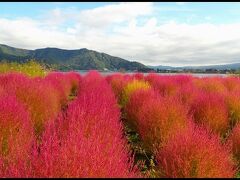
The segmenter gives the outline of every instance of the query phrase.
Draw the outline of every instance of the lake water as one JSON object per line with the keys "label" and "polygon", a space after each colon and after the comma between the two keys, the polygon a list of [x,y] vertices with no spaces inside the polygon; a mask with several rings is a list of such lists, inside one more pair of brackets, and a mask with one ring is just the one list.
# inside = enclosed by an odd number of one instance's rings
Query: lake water
{"label": "lake water", "polygon": [[[214,74],[198,73],[156,73],[159,75],[164,75],[162,76],[167,75],[190,75],[198,77],[217,77],[215,76],[226,77],[231,75],[229,74]],[[113,74],[118,73],[120,72],[98,72],[104,76],[110,75]],[[79,70],[81,71],[76,71],[78,72],[82,75],[86,75],[88,72],[89,71],[85,71]],[[135,72],[126,72],[121,74],[127,74],[131,75],[137,73]],[[150,73],[143,73],[144,75],[148,75]]]}

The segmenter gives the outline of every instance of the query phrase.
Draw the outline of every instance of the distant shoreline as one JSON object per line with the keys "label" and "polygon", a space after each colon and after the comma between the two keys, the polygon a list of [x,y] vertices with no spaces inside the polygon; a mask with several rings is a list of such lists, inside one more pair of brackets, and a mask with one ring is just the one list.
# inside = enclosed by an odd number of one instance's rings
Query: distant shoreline
{"label": "distant shoreline", "polygon": [[[223,74],[217,73],[219,74],[209,73],[157,73],[155,74],[162,75],[187,75],[199,77],[211,77],[216,76],[225,77],[230,76],[235,74]],[[127,74],[132,75],[130,74],[142,73],[143,75],[147,75],[152,72],[132,72],[134,71],[130,72],[113,72],[101,71],[95,70],[97,71],[101,74],[105,76],[114,74],[116,73]],[[81,75],[85,75],[90,71],[92,70],[74,70],[74,72],[77,72],[81,74]]]}

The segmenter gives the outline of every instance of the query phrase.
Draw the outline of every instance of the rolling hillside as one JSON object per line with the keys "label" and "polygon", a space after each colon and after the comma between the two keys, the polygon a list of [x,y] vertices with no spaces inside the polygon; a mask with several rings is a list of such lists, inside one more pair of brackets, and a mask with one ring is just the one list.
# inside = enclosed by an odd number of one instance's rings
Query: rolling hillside
{"label": "rolling hillside", "polygon": [[0,45],[0,61],[19,62],[24,62],[29,60],[34,59],[39,62],[46,64],[53,65],[57,65],[58,69],[63,70],[88,70],[92,69],[101,70],[116,70],[123,69],[131,71],[144,69],[148,69],[148,67],[138,62],[130,61],[117,57],[91,50],[85,48],[76,50],[67,50],[55,48],[47,48],[32,50],[20,49],[12,47],[5,45]]}

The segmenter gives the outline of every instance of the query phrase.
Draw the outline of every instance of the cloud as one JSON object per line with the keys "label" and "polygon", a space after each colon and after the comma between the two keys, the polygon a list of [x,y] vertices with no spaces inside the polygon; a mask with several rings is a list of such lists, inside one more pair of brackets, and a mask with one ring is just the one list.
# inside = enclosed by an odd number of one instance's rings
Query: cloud
{"label": "cloud", "polygon": [[93,27],[99,27],[108,25],[114,23],[119,23],[133,19],[139,16],[151,14],[153,9],[153,3],[151,2],[133,2],[131,3],[124,3],[114,4],[96,8],[94,9],[86,10],[81,12],[78,17],[81,24],[82,24]]}
{"label": "cloud", "polygon": [[187,3],[188,2],[176,2],[177,5],[183,5]]}
{"label": "cloud", "polygon": [[[113,4],[93,9],[80,11],[76,9],[63,11],[62,9],[54,9],[48,13],[52,14],[48,20],[45,18],[40,19],[22,18],[14,19],[0,18],[0,43],[21,48],[36,49],[36,48],[53,47],[72,49],[86,48],[95,50],[124,58],[130,60],[138,61],[148,65],[171,65],[175,66],[190,65],[202,65],[224,63],[229,63],[239,61],[240,53],[239,49],[240,45],[240,23],[218,25],[209,23],[196,24],[178,23],[174,21],[159,24],[158,18],[154,16],[153,8],[153,3],[120,3],[118,4]],[[143,15],[147,20],[140,24],[138,23]],[[50,22],[55,20],[55,24]],[[73,24],[67,24],[71,21]]]}

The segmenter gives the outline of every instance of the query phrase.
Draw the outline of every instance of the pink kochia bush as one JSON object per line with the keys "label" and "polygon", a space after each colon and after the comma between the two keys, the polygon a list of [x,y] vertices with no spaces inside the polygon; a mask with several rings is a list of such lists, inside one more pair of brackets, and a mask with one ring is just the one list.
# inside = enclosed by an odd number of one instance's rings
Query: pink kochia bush
{"label": "pink kochia bush", "polygon": [[69,73],[65,74],[61,73],[56,73],[57,75],[50,73],[47,77],[43,78],[39,78],[39,77],[32,79],[24,75],[15,73],[3,75],[0,78],[1,84],[5,92],[16,96],[18,101],[22,103],[30,113],[32,122],[35,130],[35,135],[40,136],[44,129],[44,124],[47,122],[55,119],[61,111],[61,108],[67,103],[68,97],[71,93],[72,89],[77,89],[80,80],[80,76],[76,75],[73,73]]}
{"label": "pink kochia bush", "polygon": [[0,84],[0,96],[4,94],[5,93],[3,88]]}
{"label": "pink kochia bush", "polygon": [[195,87],[192,83],[189,83],[185,84],[186,85],[180,87],[174,96],[175,97],[181,101],[181,103],[185,105],[188,110],[190,109],[191,105],[192,105],[199,94],[200,90]]}
{"label": "pink kochia bush", "polygon": [[145,80],[150,83],[153,88],[158,91],[161,96],[169,96],[174,95],[177,91],[179,87],[178,82],[174,80],[172,76],[160,76],[156,74],[152,73],[145,77]]}
{"label": "pink kochia bush", "polygon": [[240,91],[236,90],[234,90],[229,92],[225,94],[225,99],[227,106],[228,110],[230,119],[230,124],[232,128],[236,123],[240,121]]}
{"label": "pink kochia bush", "polygon": [[157,152],[157,159],[160,176],[174,178],[204,178],[202,177],[211,178],[215,178],[219,177],[224,178],[233,178],[236,172],[234,164],[230,152],[230,147],[226,145],[222,145],[219,138],[215,135],[211,135],[204,129],[197,127],[191,127],[185,131],[177,134],[169,140],[165,146]]}
{"label": "pink kochia bush", "polygon": [[224,85],[228,90],[228,91],[232,92],[230,91],[240,91],[240,78],[238,77],[233,77],[229,76],[231,77],[227,77],[223,79],[223,83]]}
{"label": "pink kochia bush", "polygon": [[124,112],[126,113],[126,118],[128,123],[132,129],[136,130],[138,126],[140,118],[140,116],[142,108],[141,108],[145,103],[148,99],[153,99],[158,97],[158,94],[152,88],[150,89],[139,89],[132,93],[132,94],[130,97],[128,102],[124,108]]}
{"label": "pink kochia bush", "polygon": [[40,81],[36,80],[28,84],[23,84],[16,89],[15,93],[19,101],[23,103],[31,114],[31,119],[34,125],[36,135],[38,135],[42,133],[43,129],[45,123],[56,118],[58,114],[61,110],[61,105],[58,97],[54,90],[54,88],[49,83],[39,80]]}
{"label": "pink kochia bush", "polygon": [[123,137],[123,128],[120,122],[120,112],[114,95],[106,81],[96,72],[90,72],[82,81],[80,90],[78,93],[78,97],[70,104],[66,114],[58,119],[55,124],[49,125],[43,136],[42,143],[40,146],[40,154],[38,154],[36,149],[35,154],[36,154],[32,161],[32,166],[34,174],[33,177],[139,177],[140,175],[135,166],[133,166],[133,161],[126,141]]}
{"label": "pink kochia bush", "polygon": [[141,106],[137,129],[143,141],[144,145],[147,150],[154,151],[156,147],[163,146],[168,140],[172,136],[177,132],[183,130],[188,127],[189,119],[187,116],[187,113],[184,107],[177,99],[169,97],[160,97],[154,98],[149,99]]}
{"label": "pink kochia bush", "polygon": [[0,169],[0,177],[4,177],[14,166],[18,166],[22,164],[18,164],[28,160],[33,137],[33,131],[30,119],[30,116],[22,104],[17,101],[16,97],[12,96],[7,96],[3,95],[5,96],[0,96],[0,160],[1,164]]}
{"label": "pink kochia bush", "polygon": [[227,91],[227,89],[223,83],[223,82],[222,78],[218,77],[214,77],[210,78],[209,77],[206,77],[202,78],[196,78],[193,80],[196,87],[206,92],[221,93],[223,93]]}
{"label": "pink kochia bush", "polygon": [[228,138],[228,139],[227,143],[228,141],[231,145],[232,143],[232,152],[234,156],[234,157],[237,161],[238,163],[238,167],[240,164],[240,125],[238,122],[235,127],[233,129],[231,133]]}
{"label": "pink kochia bush", "polygon": [[47,82],[40,78],[31,79],[21,74],[8,74],[0,76],[0,80],[5,91],[9,94],[16,96],[17,100],[24,105],[27,110],[30,114],[30,118],[34,127],[36,135],[39,135],[43,130],[43,124],[47,121],[51,119],[55,118],[61,109],[58,98],[51,84]]}
{"label": "pink kochia bush", "polygon": [[81,80],[81,76],[79,74],[72,72],[65,73],[55,72],[51,72],[53,73],[49,73],[45,78],[45,80],[50,82],[55,88],[60,99],[61,99],[61,103],[62,105],[66,105],[68,100],[69,95],[74,94],[76,94],[78,89],[79,89],[79,85]]}
{"label": "pink kochia bush", "polygon": [[67,77],[68,81],[70,81],[71,89],[71,93],[77,93],[78,90],[80,85],[81,79],[82,78],[80,74],[76,72],[69,72],[64,75]]}
{"label": "pink kochia bush", "polygon": [[214,132],[218,134],[223,135],[227,132],[229,126],[228,117],[228,110],[224,100],[223,96],[220,95],[215,93],[207,92],[199,92],[198,96],[195,98],[190,110],[193,115],[194,120],[195,122],[208,128]]}
{"label": "pink kochia bush", "polygon": [[130,76],[125,76],[118,73],[112,75],[110,75],[106,77],[106,81],[111,85],[112,89],[112,90],[114,93],[120,105],[121,99],[122,101],[123,91],[124,88],[132,78],[128,77]]}

